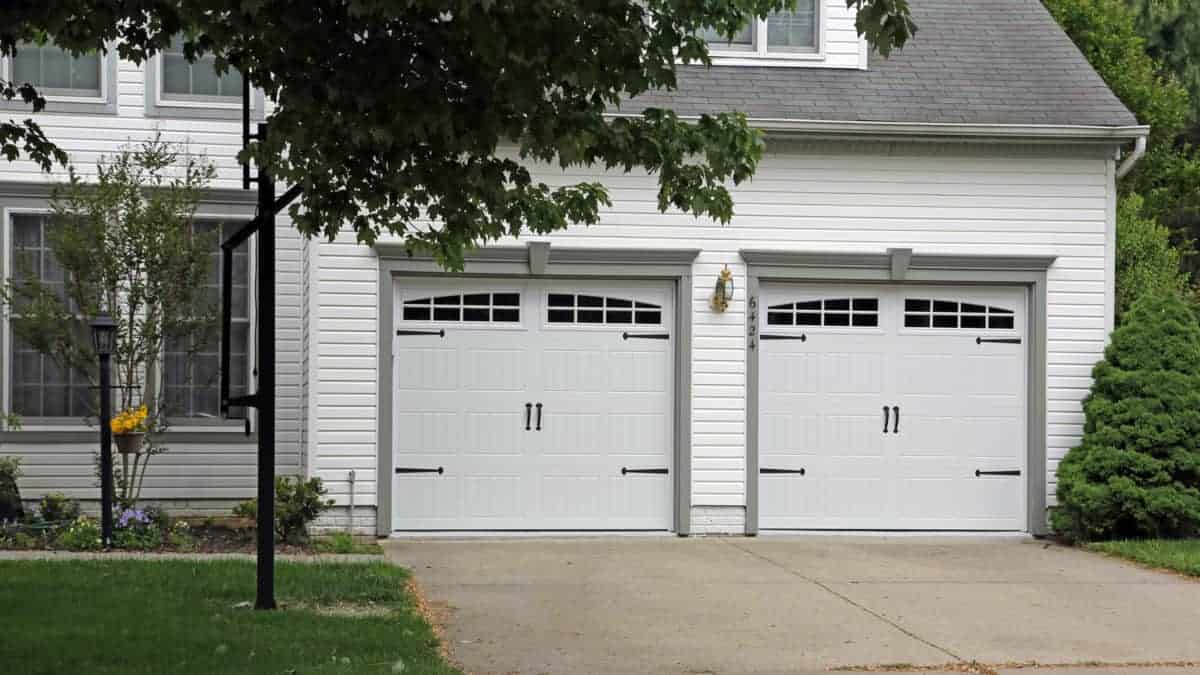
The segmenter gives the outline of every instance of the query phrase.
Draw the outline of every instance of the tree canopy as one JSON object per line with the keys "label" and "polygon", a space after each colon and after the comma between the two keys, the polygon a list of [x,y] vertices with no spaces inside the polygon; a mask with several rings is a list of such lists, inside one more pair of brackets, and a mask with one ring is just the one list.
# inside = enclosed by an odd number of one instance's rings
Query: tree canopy
{"label": "tree canopy", "polygon": [[1200,4],[1192,0],[1126,0],[1135,13],[1137,32],[1147,41],[1146,48],[1149,54],[1169,67],[1187,89],[1191,97],[1192,135],[1194,140],[1200,140]]}
{"label": "tree canopy", "polygon": [[[114,44],[122,57],[141,62],[182,33],[187,57],[213,53],[219,70],[234,66],[275,102],[268,138],[248,153],[282,182],[303,186],[303,198],[290,212],[302,232],[332,237],[347,224],[363,242],[390,231],[451,267],[461,266],[463,249],[501,236],[554,231],[573,223],[595,223],[610,198],[599,181],[552,187],[535,180],[527,166],[540,162],[645,171],[658,175],[658,205],[727,222],[733,213],[728,186],[750,178],[762,154],[762,140],[743,115],[729,112],[684,121],[668,109],[638,107],[637,94],[675,87],[679,64],[710,63],[706,43],[697,33],[710,28],[730,37],[754,17],[795,5],[795,0],[316,0],[298,6],[290,0],[59,0],[15,0],[0,7],[0,53],[12,55],[20,42],[46,38],[77,53]],[[916,33],[906,0],[845,0],[857,10],[857,30],[884,56]],[[10,159],[23,153],[48,168],[67,159],[33,120],[0,124],[1,149]],[[34,89],[8,82],[0,94],[25,100],[36,110],[44,104]],[[428,220],[441,221],[436,229],[421,225]]]}
{"label": "tree canopy", "polygon": [[1122,195],[1139,194],[1145,199],[1141,214],[1172,228],[1178,241],[1190,240],[1200,233],[1200,152],[1186,141],[1185,134],[1194,104],[1187,89],[1172,70],[1148,51],[1147,42],[1138,32],[1135,15],[1128,3],[1134,0],[1043,0],[1060,24],[1112,90],[1143,124],[1153,127],[1146,155],[1119,186]]}

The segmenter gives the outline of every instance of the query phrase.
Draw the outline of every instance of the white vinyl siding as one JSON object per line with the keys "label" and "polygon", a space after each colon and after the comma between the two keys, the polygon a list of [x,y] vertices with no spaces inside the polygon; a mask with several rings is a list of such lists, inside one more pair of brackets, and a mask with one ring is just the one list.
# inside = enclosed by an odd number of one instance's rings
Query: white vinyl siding
{"label": "white vinyl siding", "polygon": [[[113,115],[81,115],[55,111],[54,103],[36,118],[48,137],[61,141],[83,179],[94,179],[97,161],[129,144],[148,140],[160,131],[163,140],[186,145],[191,153],[206,156],[218,169],[213,188],[241,189],[241,171],[235,157],[242,144],[240,118],[210,119],[147,116],[147,68],[155,67],[153,59],[143,67],[122,59],[116,63],[114,82],[120,96]],[[166,502],[173,511],[227,511],[232,504],[254,496],[255,444],[236,426],[218,427],[215,419],[207,426],[175,427],[187,440],[167,440],[171,451],[155,458],[146,479],[146,498]],[[277,220],[277,400],[276,433],[277,471],[282,475],[302,472],[300,456],[301,430],[301,320],[302,294],[300,271],[302,238],[285,216]],[[4,440],[0,454],[21,456],[25,475],[20,484],[25,496],[33,499],[53,490],[90,501],[98,497],[92,463],[96,441],[52,443],[29,440],[37,427],[25,419],[26,431]],[[36,164],[24,159],[5,164],[0,176],[0,192],[20,194],[23,185],[42,186],[52,179],[65,180],[65,172],[55,172],[49,179]],[[12,213],[45,208],[45,200],[0,197],[0,211],[7,217]],[[196,433],[208,434],[201,440]]]}
{"label": "white vinyl siding", "polygon": [[[142,491],[142,499],[165,503],[172,513],[210,513],[216,515],[227,515],[234,504],[254,496],[256,475],[254,445],[239,434],[232,433],[222,442],[199,442],[194,439],[169,441],[169,451],[153,458]],[[74,498],[82,499],[91,510],[98,510],[98,488],[93,461],[99,441],[89,435],[87,439],[50,443],[26,442],[6,442],[2,449],[4,455],[16,454],[22,457],[23,477],[19,483],[24,499],[37,499],[49,492],[62,492]],[[289,455],[282,452],[277,464],[279,472],[296,471],[296,466],[287,463]]]}
{"label": "white vinyl siding", "polygon": [[[693,269],[693,531],[740,531],[745,495],[745,269],[736,252],[742,248],[883,253],[888,247],[912,247],[919,253],[952,253],[1058,255],[1049,272],[1047,434],[1050,496],[1054,493],[1053,471],[1062,455],[1079,441],[1083,420],[1080,402],[1088,392],[1091,365],[1101,356],[1112,321],[1113,161],[1082,147],[957,144],[784,143],[772,139],[756,177],[734,191],[736,217],[728,226],[676,212],[657,212],[656,177],[633,174],[604,176],[614,203],[597,226],[576,228],[548,239],[560,246],[704,248]],[[356,470],[357,525],[369,527],[376,494],[378,275],[375,253],[349,239],[305,242],[284,217],[277,224],[278,471],[320,475],[343,507],[349,503],[348,471]],[[62,139],[82,177],[93,177],[99,157],[160,131],[166,141],[185,143],[217,164],[216,188],[240,189],[240,120],[147,117],[146,71],[133,62],[119,61],[116,74],[120,114],[83,116],[46,112],[37,119],[50,138]],[[239,433],[228,433],[212,444],[171,443],[171,452],[155,459],[147,479],[148,495],[207,508],[253,496],[254,444]],[[0,452],[23,456],[27,475],[21,484],[28,497],[59,489],[80,497],[95,497],[91,458],[96,443],[54,444],[6,441]],[[841,0],[825,0],[824,66],[854,68],[866,66],[852,17]],[[728,313],[714,313],[708,305],[714,282],[725,263],[736,273],[736,295]],[[33,162],[22,160],[5,164],[0,184],[44,184],[47,179]],[[554,182],[597,180],[601,173],[575,168]],[[13,204],[0,197],[0,207],[11,212]]]}
{"label": "white vinyl siding", "polygon": [[[742,509],[745,504],[746,269],[737,253],[740,248],[883,253],[888,248],[913,248],[917,253],[1058,256],[1048,273],[1048,494],[1054,494],[1053,471],[1066,450],[1078,442],[1082,427],[1081,402],[1090,384],[1090,366],[1101,357],[1110,323],[1106,318],[1106,225],[1112,161],[1097,149],[1006,145],[771,142],[754,179],[734,190],[735,216],[728,226],[676,212],[658,213],[655,176],[602,174],[577,168],[562,176],[549,171],[538,177],[553,184],[603,179],[614,203],[595,227],[576,227],[548,239],[554,247],[703,248],[693,270],[692,500],[699,530],[741,531],[713,509]],[[348,239],[319,243],[318,364],[314,387],[319,397],[314,472],[331,481],[342,480],[349,468],[374,478],[376,463],[377,271],[375,254]],[[735,273],[736,296],[725,314],[712,311],[709,302],[715,280],[725,264]],[[373,484],[360,484],[359,504],[371,503]]]}

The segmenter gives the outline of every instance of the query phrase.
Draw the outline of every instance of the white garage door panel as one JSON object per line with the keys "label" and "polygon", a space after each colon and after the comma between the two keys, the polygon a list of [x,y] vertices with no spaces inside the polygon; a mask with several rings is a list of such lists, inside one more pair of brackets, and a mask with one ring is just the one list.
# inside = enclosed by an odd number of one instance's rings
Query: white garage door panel
{"label": "white garage door panel", "polygon": [[[442,468],[442,473],[398,473],[394,478],[393,525],[396,530],[567,530],[668,529],[672,523],[671,474],[621,473],[621,469],[672,471],[673,339],[623,339],[623,333],[670,335],[673,329],[670,286],[658,283],[599,284],[564,281],[475,280],[397,283],[397,329],[416,333],[445,331],[443,335],[397,335],[395,345],[394,466],[414,470]],[[490,293],[510,293],[498,315]]]}
{"label": "white garage door panel", "polygon": [[[759,454],[759,510],[762,529],[910,529],[1021,530],[1025,523],[1025,358],[1024,329],[1024,290],[946,287],[765,285],[761,292],[759,333],[772,339],[760,339]],[[1022,471],[1022,476],[976,476],[975,471]]]}

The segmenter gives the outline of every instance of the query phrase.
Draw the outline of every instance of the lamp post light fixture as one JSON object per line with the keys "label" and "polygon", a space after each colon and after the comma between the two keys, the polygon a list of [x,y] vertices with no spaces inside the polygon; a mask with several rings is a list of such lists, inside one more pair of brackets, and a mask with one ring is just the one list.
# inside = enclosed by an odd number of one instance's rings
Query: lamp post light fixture
{"label": "lamp post light fixture", "polygon": [[116,324],[106,312],[101,312],[90,324],[94,349],[99,359],[99,387],[100,403],[99,417],[100,425],[101,519],[102,538],[105,548],[111,546],[113,535],[113,509],[114,495],[112,442],[110,422],[112,417],[111,404],[111,358],[115,345]]}
{"label": "lamp post light fixture", "polygon": [[714,310],[718,312],[723,312],[727,310],[734,297],[735,286],[732,272],[726,265],[720,273],[714,289],[713,295],[711,299],[711,304]]}

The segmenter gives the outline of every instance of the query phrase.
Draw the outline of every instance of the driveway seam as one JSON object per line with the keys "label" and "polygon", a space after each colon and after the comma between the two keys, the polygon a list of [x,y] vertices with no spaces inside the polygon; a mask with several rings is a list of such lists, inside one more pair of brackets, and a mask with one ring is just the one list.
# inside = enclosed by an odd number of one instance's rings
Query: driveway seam
{"label": "driveway seam", "polygon": [[942,646],[920,636],[896,622],[856,601],[846,595],[835,590],[828,585],[816,579],[803,574],[766,556],[746,548],[730,540],[724,540],[731,546],[747,554],[782,570],[787,573],[810,583],[857,609],[887,624],[907,636],[925,645],[943,653],[960,662],[965,663],[967,659]]}

